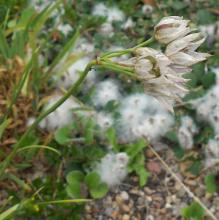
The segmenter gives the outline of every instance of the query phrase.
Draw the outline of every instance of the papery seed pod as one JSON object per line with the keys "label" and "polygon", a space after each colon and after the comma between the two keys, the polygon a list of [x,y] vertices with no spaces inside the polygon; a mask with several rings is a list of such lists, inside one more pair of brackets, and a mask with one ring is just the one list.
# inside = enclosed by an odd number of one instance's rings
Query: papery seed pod
{"label": "papery seed pod", "polygon": [[205,60],[212,55],[209,54],[207,53],[192,52],[194,51],[182,52],[180,51],[168,57],[176,64],[181,65],[187,67],[189,67],[197,63],[201,62]]}
{"label": "papery seed pod", "polygon": [[189,20],[185,20],[181,17],[177,16],[168,16],[170,17],[166,17],[162,18],[160,22],[156,25],[154,29],[155,33],[155,39],[159,41],[161,43],[167,44],[177,39],[186,36],[189,32],[190,34],[191,30],[188,26]]}
{"label": "papery seed pod", "polygon": [[175,40],[167,45],[165,53],[168,56],[170,56],[178,52],[183,50],[194,51],[205,41],[205,38],[199,33],[192,33],[194,34],[190,34],[182,38]]}

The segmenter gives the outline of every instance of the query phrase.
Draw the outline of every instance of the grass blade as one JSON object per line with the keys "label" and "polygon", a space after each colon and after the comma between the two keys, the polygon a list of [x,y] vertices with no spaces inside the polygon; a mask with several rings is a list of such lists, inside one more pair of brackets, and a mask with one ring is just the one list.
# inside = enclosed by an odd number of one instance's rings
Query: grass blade
{"label": "grass blade", "polygon": [[25,150],[37,148],[42,149],[46,149],[51,151],[55,153],[60,156],[61,154],[59,151],[51,147],[42,145],[30,145],[32,146],[27,146],[19,149],[18,152],[21,152]]}

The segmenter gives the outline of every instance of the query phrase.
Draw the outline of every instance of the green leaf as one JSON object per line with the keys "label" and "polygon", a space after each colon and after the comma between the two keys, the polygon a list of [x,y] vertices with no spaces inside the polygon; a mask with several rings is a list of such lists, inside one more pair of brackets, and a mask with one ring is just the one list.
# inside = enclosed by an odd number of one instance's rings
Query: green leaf
{"label": "green leaf", "polygon": [[215,82],[215,78],[216,78],[214,73],[210,72],[208,73],[203,75],[202,80],[201,80],[204,87],[206,89],[210,88]]}
{"label": "green leaf", "polygon": [[0,28],[0,51],[1,53],[4,57],[6,59],[10,58],[10,49],[6,39],[2,30]]}
{"label": "green leaf", "polygon": [[80,183],[83,182],[84,178],[84,174],[82,172],[78,171],[72,171],[67,175],[66,179],[68,183],[69,185],[70,183],[70,185],[75,183],[76,182]]}
{"label": "green leaf", "polygon": [[68,173],[67,178],[66,176],[67,182],[68,184],[66,188],[67,194],[71,197],[77,198],[81,198],[82,197],[81,193],[81,189],[84,179],[84,174],[82,172],[78,171],[70,171],[72,172]]}
{"label": "green leaf", "polygon": [[205,177],[205,181],[206,189],[208,193],[212,193],[216,192],[218,187],[217,188],[217,184],[215,180],[215,176],[211,174],[210,174],[206,176]]}
{"label": "green leaf", "polygon": [[86,124],[85,127],[86,128],[85,133],[85,140],[87,144],[92,144],[94,140],[94,132],[95,124],[93,120],[91,119],[89,119]]}
{"label": "green leaf", "polygon": [[137,175],[138,173],[139,179],[139,183],[142,188],[145,184],[146,184],[148,179],[150,175],[151,174],[147,171],[146,171],[145,167],[142,166],[137,169],[136,170]]}
{"label": "green leaf", "polygon": [[9,119],[7,119],[3,121],[0,125],[0,140],[5,130],[10,123],[12,121]]}
{"label": "green leaf", "polygon": [[147,182],[148,178],[150,175],[150,174],[145,168],[145,158],[143,154],[138,154],[131,162],[131,164],[129,164],[129,172],[130,172],[134,171],[139,177],[139,184],[140,186],[144,186]]}
{"label": "green leaf", "polygon": [[91,196],[96,199],[99,198],[103,198],[101,197],[105,196],[109,189],[108,188],[107,184],[102,182],[101,183],[100,177],[98,173],[93,171],[94,172],[89,173],[85,178],[85,182],[87,185],[89,189]]}
{"label": "green leaf", "polygon": [[78,182],[76,182],[70,185],[67,185],[66,190],[67,193],[70,197],[75,198],[80,198],[82,197],[81,192],[81,184]]}
{"label": "green leaf", "polygon": [[70,136],[71,130],[70,126],[65,126],[61,128],[56,131],[54,137],[57,142],[61,145],[63,145],[67,143],[71,140]]}
{"label": "green leaf", "polygon": [[188,171],[192,173],[192,174],[197,176],[198,175],[200,174],[202,164],[200,160],[198,160],[194,161],[194,162],[188,169]]}
{"label": "green leaf", "polygon": [[100,177],[98,173],[93,171],[93,172],[87,174],[87,176],[85,178],[85,182],[90,190],[93,189],[95,189],[99,186],[100,182]]}
{"label": "green leaf", "polygon": [[197,19],[200,24],[204,25],[212,23],[214,21],[214,17],[208,10],[204,9],[199,9],[196,16],[197,16]]}
{"label": "green leaf", "polygon": [[2,213],[0,215],[0,220],[4,220],[9,218],[9,216],[10,216],[16,212],[20,207],[20,204],[17,204],[13,206]]}
{"label": "green leaf", "polygon": [[115,151],[118,151],[117,146],[116,136],[116,132],[114,128],[112,127],[108,129],[105,134],[106,137],[109,142],[109,143],[113,148]]}
{"label": "green leaf", "polygon": [[133,158],[145,148],[146,148],[147,144],[145,140],[143,139],[142,139],[137,142],[127,147],[126,153],[128,154],[130,158]]}
{"label": "green leaf", "polygon": [[94,188],[93,187],[90,191],[91,196],[96,199],[103,198],[107,193],[109,189],[106,183],[101,183],[97,186],[99,187]]}
{"label": "green leaf", "polygon": [[204,220],[204,214],[205,214],[204,210],[200,204],[196,202],[193,202],[192,204],[186,207],[181,210],[181,214],[185,219],[186,220]]}

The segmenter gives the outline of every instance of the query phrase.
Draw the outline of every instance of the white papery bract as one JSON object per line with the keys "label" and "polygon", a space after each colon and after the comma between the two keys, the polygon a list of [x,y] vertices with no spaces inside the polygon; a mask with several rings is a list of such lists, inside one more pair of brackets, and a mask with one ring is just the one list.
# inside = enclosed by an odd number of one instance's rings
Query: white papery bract
{"label": "white papery bract", "polygon": [[181,37],[183,37],[192,31],[190,29],[188,26],[189,21],[188,20],[184,20],[182,17],[176,16],[168,16],[170,17],[166,17],[162,18],[160,22],[156,25],[154,29],[155,33],[155,38],[161,43],[167,44]]}
{"label": "white papery bract", "polygon": [[217,137],[214,139],[210,139],[208,143],[205,148],[205,167],[208,168],[213,166],[217,164],[219,164],[219,141]]}
{"label": "white papery bract", "polygon": [[173,111],[173,105],[175,101],[180,101],[181,99],[188,91],[185,87],[187,80],[182,77],[183,74],[189,72],[190,68],[180,66],[175,64],[164,54],[160,51],[151,48],[145,47],[143,48],[139,48],[135,50],[136,56],[128,60],[119,63],[128,67],[132,67],[138,76],[143,82],[145,90],[145,92],[157,98],[168,110]]}
{"label": "white papery bract", "polygon": [[105,80],[96,85],[96,89],[92,98],[92,102],[94,106],[98,107],[102,107],[106,105],[109,101],[118,101],[121,97],[120,90],[119,92],[119,87],[118,83],[114,80]]}
{"label": "white papery bract", "polygon": [[183,116],[181,119],[181,124],[178,130],[178,134],[177,134],[179,142],[182,148],[186,149],[187,150],[192,148],[193,146],[193,137],[198,131],[198,129],[194,122],[192,118],[188,116]]}
{"label": "white papery bract", "polygon": [[[73,109],[76,108],[80,107],[81,106],[77,103],[76,103],[74,99],[69,98],[61,105],[54,111],[45,118],[43,119],[39,125],[39,127],[48,131],[54,131],[59,128],[60,128],[70,123],[74,120],[73,113]],[[62,97],[60,94],[56,94],[49,99],[48,102],[45,107],[45,110],[49,108],[54,104]]]}
{"label": "white papery bract", "polygon": [[101,180],[106,183],[109,187],[112,187],[121,183],[125,178],[127,174],[127,166],[129,158],[127,154],[125,153],[119,153],[115,154],[113,153],[109,153],[104,157],[103,157],[98,165],[97,164],[96,170],[100,176]]}
{"label": "white papery bract", "polygon": [[165,55],[175,64],[187,67],[191,66],[199,62],[206,60],[210,55],[206,53],[201,53],[194,51],[204,42],[205,38],[199,33],[191,33],[192,29],[188,25],[189,21],[177,16],[172,16],[168,17],[164,17],[155,27],[155,37],[159,42],[163,43],[168,44],[166,48]]}
{"label": "white papery bract", "polygon": [[199,33],[194,33],[178,39],[168,44],[166,48],[165,54],[168,56],[170,56],[181,51],[187,49],[185,50],[190,50],[195,51],[205,40],[205,38]]}
{"label": "white papery bract", "polygon": [[156,140],[166,133],[170,128],[174,121],[172,116],[162,107],[156,99],[150,96],[143,94],[135,94],[126,98],[122,101],[121,106],[119,110],[120,117],[117,122],[118,137],[120,141],[126,143],[135,141],[140,138],[146,138],[150,140]]}

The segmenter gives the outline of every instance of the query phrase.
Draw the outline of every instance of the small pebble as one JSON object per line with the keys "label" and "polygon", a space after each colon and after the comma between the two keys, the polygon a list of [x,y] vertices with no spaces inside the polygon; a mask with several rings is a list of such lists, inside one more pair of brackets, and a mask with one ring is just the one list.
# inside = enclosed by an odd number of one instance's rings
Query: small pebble
{"label": "small pebble", "polygon": [[126,191],[122,191],[120,195],[120,196],[124,201],[128,201],[129,199],[129,195]]}
{"label": "small pebble", "polygon": [[122,220],[130,220],[130,216],[126,214],[122,216]]}

